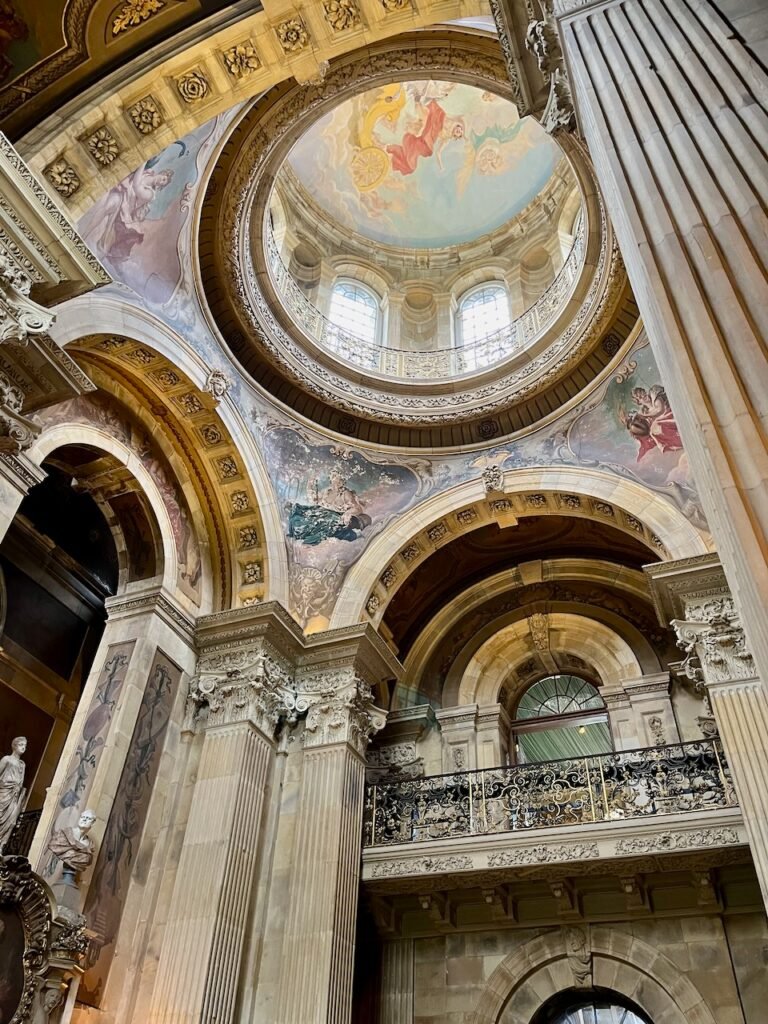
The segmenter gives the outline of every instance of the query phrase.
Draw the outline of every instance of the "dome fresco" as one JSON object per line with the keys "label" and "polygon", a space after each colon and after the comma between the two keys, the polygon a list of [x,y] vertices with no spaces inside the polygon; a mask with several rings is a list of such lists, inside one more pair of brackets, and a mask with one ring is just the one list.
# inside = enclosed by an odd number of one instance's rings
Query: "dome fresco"
{"label": "dome fresco", "polygon": [[469,242],[502,226],[529,204],[546,184],[562,156],[557,145],[532,118],[519,119],[515,105],[490,92],[459,83],[443,81],[397,82],[364,92],[344,102],[315,123],[295,144],[287,161],[303,188],[328,217],[372,240],[404,248],[438,248]]}

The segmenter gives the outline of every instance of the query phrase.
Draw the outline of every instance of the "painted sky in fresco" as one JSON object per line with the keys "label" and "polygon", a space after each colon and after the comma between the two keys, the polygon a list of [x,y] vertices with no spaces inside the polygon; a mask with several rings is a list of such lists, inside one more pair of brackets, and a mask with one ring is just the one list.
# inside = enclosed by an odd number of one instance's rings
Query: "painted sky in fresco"
{"label": "painted sky in fresco", "polygon": [[295,145],[287,161],[305,189],[331,218],[373,240],[408,248],[439,247],[467,242],[497,228],[520,212],[545,185],[562,155],[556,144],[530,117],[521,121],[513,104],[492,94],[460,83],[427,81],[396,83],[370,90],[349,100],[318,121]]}

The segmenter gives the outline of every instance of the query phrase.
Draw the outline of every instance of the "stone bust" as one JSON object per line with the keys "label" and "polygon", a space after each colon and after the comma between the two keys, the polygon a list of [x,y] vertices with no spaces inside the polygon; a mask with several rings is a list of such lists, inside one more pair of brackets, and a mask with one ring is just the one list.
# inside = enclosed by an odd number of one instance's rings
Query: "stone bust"
{"label": "stone bust", "polygon": [[18,736],[12,740],[12,752],[0,759],[0,853],[8,841],[24,804],[26,793],[24,788],[25,764],[21,757],[27,749],[27,737]]}
{"label": "stone bust", "polygon": [[74,882],[76,876],[86,869],[92,862],[94,853],[94,845],[89,833],[96,819],[96,814],[92,810],[88,809],[81,814],[76,826],[63,828],[54,832],[47,847],[63,864],[65,879]]}

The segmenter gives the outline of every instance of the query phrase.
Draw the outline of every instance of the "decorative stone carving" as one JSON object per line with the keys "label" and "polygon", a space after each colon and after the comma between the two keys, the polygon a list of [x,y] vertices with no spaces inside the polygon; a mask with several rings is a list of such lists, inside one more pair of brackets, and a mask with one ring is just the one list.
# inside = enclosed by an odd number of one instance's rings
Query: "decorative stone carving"
{"label": "decorative stone carving", "polygon": [[397,572],[394,566],[390,566],[386,567],[380,578],[382,583],[387,590],[391,589],[395,583],[397,578]]}
{"label": "decorative stone carving", "polygon": [[666,739],[662,718],[657,715],[649,716],[648,723],[654,745],[659,746],[666,746]]}
{"label": "decorative stone carving", "polygon": [[22,415],[21,410],[24,400],[24,394],[4,372],[0,371],[0,452],[5,454],[16,455],[30,446],[40,429],[38,425]]}
{"label": "decorative stone carving", "polygon": [[256,584],[262,582],[262,571],[260,563],[254,561],[245,563],[243,567],[242,577],[243,585]]}
{"label": "decorative stone carving", "polygon": [[25,344],[30,335],[43,333],[49,329],[55,318],[54,314],[31,299],[29,295],[32,284],[31,278],[21,270],[13,259],[6,253],[0,251],[0,343],[7,342]]}
{"label": "decorative stone carving", "polygon": [[569,964],[573,975],[575,987],[588,988],[592,986],[592,953],[590,943],[589,927],[569,927],[564,930],[565,946]]}
{"label": "decorative stone carving", "polygon": [[547,613],[537,612],[531,615],[528,620],[529,627],[533,644],[537,651],[549,651],[549,625]]}
{"label": "decorative stone carving", "polygon": [[418,756],[416,742],[402,742],[384,746],[374,750],[369,750],[367,754],[367,769],[366,778],[369,783],[376,783],[384,779],[401,778],[415,778],[423,775],[423,761]]}
{"label": "decorative stone carving", "polygon": [[380,606],[380,598],[375,594],[370,596],[366,605],[366,610],[369,616],[373,616],[378,610]]}
{"label": "decorative stone carving", "polygon": [[222,371],[217,369],[212,369],[208,376],[203,390],[207,393],[211,395],[216,403],[220,402],[230,390],[232,383],[230,377]]}
{"label": "decorative stone carving", "polygon": [[217,465],[221,479],[230,479],[239,476],[239,470],[235,457],[229,455],[217,460]]}
{"label": "decorative stone carving", "polygon": [[430,541],[435,544],[444,538],[447,534],[447,528],[444,523],[440,522],[428,528],[427,532],[427,536]]}
{"label": "decorative stone carving", "polygon": [[608,503],[600,501],[595,501],[593,504],[595,512],[609,518],[614,518],[614,507]]}
{"label": "decorative stone carving", "polygon": [[373,878],[383,878],[410,875],[430,874],[468,870],[473,868],[472,858],[468,856],[444,856],[442,857],[429,857],[415,858],[410,860],[388,861],[374,865],[371,876]]}
{"label": "decorative stone carving", "polygon": [[674,833],[667,831],[648,837],[638,837],[619,839],[616,844],[615,851],[617,856],[626,855],[643,855],[707,847],[737,845],[742,842],[735,828],[711,828],[687,832]]}
{"label": "decorative stone carving", "polygon": [[141,135],[151,135],[163,122],[161,111],[153,98],[149,96],[138,101],[128,108],[127,113],[133,125]]}
{"label": "decorative stone carving", "polygon": [[491,493],[503,490],[503,473],[501,467],[497,465],[492,465],[487,467],[482,471],[481,476],[486,492]]}
{"label": "decorative stone carving", "polygon": [[469,508],[457,512],[455,517],[458,524],[462,526],[470,526],[477,518],[477,511],[473,508]]}
{"label": "decorative stone carving", "polygon": [[86,138],[85,145],[89,153],[98,164],[105,167],[113,163],[119,155],[120,149],[117,141],[107,126],[102,126]]}
{"label": "decorative stone carving", "polygon": [[342,742],[347,742],[360,753],[364,754],[371,736],[385,726],[386,716],[375,707],[371,690],[366,682],[343,669],[334,680],[333,673],[324,678],[325,689],[316,697],[308,710],[305,726],[305,746],[310,747]]}
{"label": "decorative stone carving", "polygon": [[326,20],[334,32],[342,32],[359,26],[361,22],[359,10],[354,0],[324,0],[323,7]]}
{"label": "decorative stone carving", "polygon": [[410,542],[401,552],[401,556],[406,563],[409,564],[416,560],[421,553],[421,549],[416,542]]}
{"label": "decorative stone carving", "polygon": [[20,736],[12,740],[12,752],[0,759],[0,854],[10,837],[25,801],[26,791],[24,787],[25,763],[22,758],[27,746],[26,737]]}
{"label": "decorative stone carving", "polygon": [[674,619],[671,623],[678,637],[678,645],[685,653],[681,671],[698,687],[704,684],[754,678],[755,668],[752,656],[746,645],[745,635],[733,599],[729,596],[710,598],[686,605],[687,620]]}
{"label": "decorative stone carving", "polygon": [[381,4],[384,10],[388,13],[392,13],[410,8],[411,6],[411,0],[381,0]]}
{"label": "decorative stone carving", "polygon": [[91,865],[94,854],[94,844],[89,833],[96,819],[96,813],[87,808],[81,815],[76,826],[63,828],[54,832],[49,841],[47,849],[63,864],[63,881],[67,884],[76,886],[78,876]]}
{"label": "decorative stone carving", "polygon": [[228,72],[233,78],[242,79],[261,69],[262,63],[257,51],[253,44],[248,40],[223,51],[222,55],[225,66]]}
{"label": "decorative stone carving", "polygon": [[488,864],[489,868],[558,862],[563,861],[577,861],[600,858],[600,852],[597,842],[570,844],[551,844],[522,847],[514,850],[506,850],[493,853],[488,856]]}
{"label": "decorative stone carving", "polygon": [[302,50],[309,44],[309,37],[301,17],[293,17],[278,24],[275,29],[276,35],[285,54],[294,53]]}
{"label": "decorative stone carving", "polygon": [[581,499],[578,495],[562,494],[559,497],[560,504],[565,508],[575,511],[581,509]]}
{"label": "decorative stone carving", "polygon": [[52,163],[44,170],[44,175],[57,193],[65,198],[69,198],[77,192],[81,185],[81,181],[74,167],[61,157]]}
{"label": "decorative stone carving", "polygon": [[530,507],[539,509],[547,507],[547,497],[543,494],[538,493],[536,494],[530,494],[526,495],[526,504]]}
{"label": "decorative stone carving", "polygon": [[165,6],[165,0],[127,0],[113,18],[111,32],[115,36],[141,24],[158,12]]}
{"label": "decorative stone carving", "polygon": [[206,97],[210,91],[210,85],[204,73],[199,69],[193,69],[180,76],[176,80],[176,87],[179,94],[185,103],[192,104],[200,101]]}

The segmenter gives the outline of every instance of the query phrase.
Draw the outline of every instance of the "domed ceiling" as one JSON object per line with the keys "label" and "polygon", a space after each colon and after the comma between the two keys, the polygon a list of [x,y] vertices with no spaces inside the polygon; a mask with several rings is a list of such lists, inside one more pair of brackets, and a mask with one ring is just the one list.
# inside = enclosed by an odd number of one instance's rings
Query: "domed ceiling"
{"label": "domed ceiling", "polygon": [[562,156],[558,147],[533,118],[520,119],[514,104],[490,92],[454,81],[397,82],[369,90],[344,102],[316,122],[293,147],[287,161],[304,189],[331,220],[374,241],[406,248],[440,248],[469,242],[502,226],[527,206],[544,187]]}

